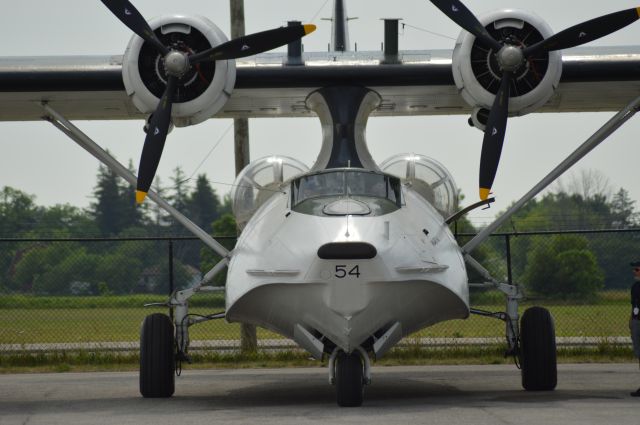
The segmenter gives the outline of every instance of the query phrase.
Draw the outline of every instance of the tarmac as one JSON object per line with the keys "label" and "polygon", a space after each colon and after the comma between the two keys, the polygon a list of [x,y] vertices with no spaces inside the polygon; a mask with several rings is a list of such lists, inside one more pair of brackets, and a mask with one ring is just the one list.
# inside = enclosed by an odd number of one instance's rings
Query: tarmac
{"label": "tarmac", "polygon": [[414,424],[499,425],[503,424],[568,425],[602,424],[613,425],[640,425],[640,398],[630,397],[629,392],[640,386],[640,374],[637,363],[611,364],[559,365],[558,388],[550,392],[525,392],[520,385],[520,374],[514,365],[373,367],[373,385],[366,387],[364,405],[358,408],[341,408],[336,405],[334,388],[328,384],[327,368],[218,370],[186,370],[177,378],[175,396],[169,399],[143,399],[138,392],[138,374],[133,372],[109,373],[10,374],[0,375],[0,425],[109,424],[279,424]]}

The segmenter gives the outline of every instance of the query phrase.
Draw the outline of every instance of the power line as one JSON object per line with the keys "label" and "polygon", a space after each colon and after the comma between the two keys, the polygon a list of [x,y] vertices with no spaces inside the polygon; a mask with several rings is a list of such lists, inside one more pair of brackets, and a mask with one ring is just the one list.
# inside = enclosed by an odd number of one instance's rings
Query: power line
{"label": "power line", "polygon": [[310,23],[314,23],[319,14],[320,14],[327,4],[329,0],[326,0],[309,21]]}
{"label": "power line", "polygon": [[411,25],[406,23],[402,23],[402,28],[404,31],[405,27],[407,27],[420,31],[431,34],[432,35],[444,38],[451,40],[456,41],[456,39],[452,37],[439,33],[434,32],[423,28]]}

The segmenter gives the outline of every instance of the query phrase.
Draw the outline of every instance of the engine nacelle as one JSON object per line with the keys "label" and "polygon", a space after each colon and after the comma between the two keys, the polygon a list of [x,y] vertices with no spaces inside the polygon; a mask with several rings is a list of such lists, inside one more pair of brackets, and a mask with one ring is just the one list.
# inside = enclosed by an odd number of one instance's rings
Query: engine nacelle
{"label": "engine nacelle", "polygon": [[[172,111],[172,121],[176,126],[181,127],[200,123],[211,117],[223,108],[231,95],[235,83],[236,71],[234,60],[203,62],[193,67],[181,78]],[[134,34],[128,45],[123,59],[123,79],[127,94],[131,97],[133,104],[143,113],[152,113],[156,108],[166,86],[167,80],[162,56],[153,46]],[[197,53],[228,41],[224,33],[214,24],[206,18],[197,16],[170,15],[152,19],[149,24],[159,39],[167,46],[187,52]]]}
{"label": "engine nacelle", "polygon": [[[485,46],[471,34],[463,30],[457,40],[453,55],[453,74],[456,86],[467,103],[474,108],[472,119],[475,126],[482,128],[483,109],[490,109],[501,82],[502,74],[493,50]],[[561,54],[557,51],[548,53],[540,53],[524,63],[515,73],[514,81],[511,87],[511,95],[509,103],[509,115],[514,116],[523,115],[534,111],[544,105],[553,95],[559,83],[562,71],[562,63]],[[524,47],[532,45],[551,36],[553,32],[546,22],[532,12],[508,9],[490,13],[479,19],[491,35],[498,41],[509,40],[509,44],[516,44]]]}
{"label": "engine nacelle", "polygon": [[253,161],[242,170],[235,180],[231,194],[233,212],[238,226],[242,229],[248,222],[256,211],[270,198],[275,194],[282,192],[282,185],[295,177],[308,171],[308,167],[299,161],[285,156],[270,156]]}

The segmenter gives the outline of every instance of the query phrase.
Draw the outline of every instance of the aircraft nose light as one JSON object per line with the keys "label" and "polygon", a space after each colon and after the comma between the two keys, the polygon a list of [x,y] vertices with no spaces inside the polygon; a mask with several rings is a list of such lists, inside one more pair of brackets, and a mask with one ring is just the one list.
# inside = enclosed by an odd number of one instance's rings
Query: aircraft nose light
{"label": "aircraft nose light", "polygon": [[320,259],[335,260],[371,259],[377,256],[377,249],[371,244],[364,242],[339,242],[335,243],[328,243],[319,247],[317,254]]}

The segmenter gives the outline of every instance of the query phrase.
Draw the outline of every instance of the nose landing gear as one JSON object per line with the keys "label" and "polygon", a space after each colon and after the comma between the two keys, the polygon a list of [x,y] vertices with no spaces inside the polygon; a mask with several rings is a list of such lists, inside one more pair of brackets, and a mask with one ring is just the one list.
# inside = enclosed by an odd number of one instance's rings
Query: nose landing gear
{"label": "nose landing gear", "polygon": [[370,362],[367,354],[361,347],[348,354],[340,349],[336,348],[329,360],[330,383],[336,386],[336,392],[337,404],[342,407],[357,407],[362,405],[364,390],[364,386],[370,384],[371,380],[370,373]]}

